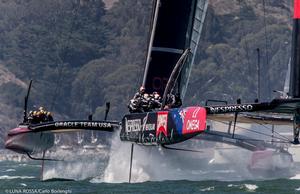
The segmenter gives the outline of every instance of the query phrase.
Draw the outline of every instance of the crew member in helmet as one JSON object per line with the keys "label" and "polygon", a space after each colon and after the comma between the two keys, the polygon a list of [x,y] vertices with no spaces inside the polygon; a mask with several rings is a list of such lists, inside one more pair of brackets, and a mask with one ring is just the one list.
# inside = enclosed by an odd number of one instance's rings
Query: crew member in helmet
{"label": "crew member in helmet", "polygon": [[46,117],[47,115],[47,121],[49,122],[54,121],[53,117],[51,113],[52,112],[47,112]]}
{"label": "crew member in helmet", "polygon": [[144,93],[141,99],[141,105],[143,112],[147,112],[151,111],[151,108],[150,103],[151,97],[148,93]]}
{"label": "crew member in helmet", "polygon": [[145,87],[141,86],[138,92],[134,95],[133,99],[131,99],[128,106],[130,114],[131,113],[135,113],[144,112],[143,107],[145,105],[141,105],[145,103],[144,98],[145,93],[146,95],[145,91]]}
{"label": "crew member in helmet", "polygon": [[166,104],[164,108],[165,109],[178,108],[182,106],[182,101],[180,97],[180,94],[176,93],[178,94],[173,95],[175,94],[169,94],[167,95]]}
{"label": "crew member in helmet", "polygon": [[143,97],[145,93],[145,87],[143,86],[141,86],[138,92],[134,95],[134,99],[137,99]]}
{"label": "crew member in helmet", "polygon": [[48,122],[53,121],[53,117],[51,113],[47,111],[42,107],[39,107],[37,111],[30,111],[29,114],[28,119],[29,123],[34,124],[45,122]]}
{"label": "crew member in helmet", "polygon": [[159,94],[157,93],[159,92],[154,92],[150,95],[149,106],[151,110],[155,110],[161,108],[161,102],[162,100]]}

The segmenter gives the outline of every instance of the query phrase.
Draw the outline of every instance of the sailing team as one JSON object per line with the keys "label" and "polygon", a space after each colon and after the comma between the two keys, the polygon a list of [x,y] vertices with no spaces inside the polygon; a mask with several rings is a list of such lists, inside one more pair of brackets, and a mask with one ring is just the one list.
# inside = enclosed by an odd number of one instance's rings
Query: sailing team
{"label": "sailing team", "polygon": [[51,112],[46,111],[43,107],[39,107],[39,109],[35,111],[30,111],[28,117],[28,122],[32,124],[36,124],[45,122],[49,122],[53,121],[53,117],[51,113]]}
{"label": "sailing team", "polygon": [[[159,94],[158,92],[154,92],[151,94],[146,93],[145,88],[146,87],[141,86],[139,90],[130,101],[128,106],[130,114],[131,113],[139,113],[148,112],[161,109],[162,107],[162,98]],[[45,122],[49,122],[53,121],[53,117],[51,113],[52,112],[46,111],[43,107],[39,107],[39,109],[34,111],[32,109],[29,113],[28,118],[28,122],[31,124],[36,124]],[[166,102],[163,108],[165,110],[167,110],[173,108],[179,108],[182,104],[179,94],[173,95],[175,94],[168,94],[166,100]]]}
{"label": "sailing team", "polygon": [[151,94],[146,93],[145,91],[145,87],[141,86],[139,90],[130,101],[128,106],[130,114],[131,113],[137,113],[148,112],[161,109],[162,108],[166,110],[168,109],[175,108],[179,108],[182,104],[179,94],[173,95],[175,94],[168,94],[166,100],[164,107],[162,107],[162,99],[158,92],[155,92],[155,91]]}

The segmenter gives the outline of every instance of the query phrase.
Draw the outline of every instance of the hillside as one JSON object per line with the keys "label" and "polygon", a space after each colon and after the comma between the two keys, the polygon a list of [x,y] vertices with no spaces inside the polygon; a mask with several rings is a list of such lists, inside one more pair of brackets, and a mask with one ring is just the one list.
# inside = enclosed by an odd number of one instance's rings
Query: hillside
{"label": "hillside", "polygon": [[[31,0],[25,1],[12,0],[8,1],[0,1],[0,39],[1,43],[0,52],[0,128],[4,131],[17,124],[22,117],[23,98],[26,92],[26,86],[32,78],[34,82],[30,102],[30,108],[42,105],[47,107],[58,118],[86,118],[89,113],[94,113],[96,120],[104,117],[105,102],[110,101],[112,106],[109,119],[120,119],[127,110],[127,103],[137,89],[141,82],[150,20],[152,2],[148,0],[135,0],[117,1],[87,0],[83,1],[71,0],[53,0],[37,1]],[[265,10],[261,0],[246,1],[224,0],[213,0],[210,4],[203,34],[193,70],[187,95],[184,101],[184,105],[197,104],[202,104],[207,98],[222,99],[233,101],[240,97],[244,101],[253,101],[256,97],[257,79],[256,70],[257,56],[256,49],[260,47],[262,59],[262,77],[264,81],[262,87],[262,99],[269,99],[273,97],[272,90],[283,88],[283,82],[289,57],[291,36],[290,1],[281,1],[273,0],[266,3]]]}

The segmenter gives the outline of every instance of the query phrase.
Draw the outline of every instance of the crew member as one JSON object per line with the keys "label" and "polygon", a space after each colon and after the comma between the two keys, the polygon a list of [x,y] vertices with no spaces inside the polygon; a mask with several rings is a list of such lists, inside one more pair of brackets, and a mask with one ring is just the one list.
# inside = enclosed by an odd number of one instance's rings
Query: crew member
{"label": "crew member", "polygon": [[160,109],[161,107],[161,102],[162,100],[159,94],[157,93],[159,92],[153,92],[150,96],[149,106],[151,110]]}
{"label": "crew member", "polygon": [[139,92],[138,92],[134,95],[133,99],[138,99],[143,97],[144,95],[145,93],[146,95],[145,91],[145,87],[141,86],[139,90]]}
{"label": "crew member", "polygon": [[149,94],[145,92],[145,88],[142,86],[139,91],[135,94],[133,99],[130,100],[130,102],[128,106],[130,113],[135,113],[148,112],[161,108],[161,102],[162,100],[160,96],[157,92],[153,92],[153,93],[149,95]]}
{"label": "crew member", "polygon": [[36,111],[30,111],[29,114],[28,119],[29,123],[34,124],[45,122],[50,122],[54,120],[52,114],[44,109],[43,107],[38,107],[40,108]]}
{"label": "crew member", "polygon": [[131,113],[139,113],[144,112],[143,107],[144,105],[145,107],[145,99],[144,101],[145,96],[143,95],[147,94],[145,92],[145,87],[141,86],[138,92],[134,95],[133,99],[131,99],[128,106],[130,114]]}
{"label": "crew member", "polygon": [[182,101],[179,94],[177,93],[178,94],[173,95],[175,94],[169,94],[167,95],[166,104],[164,108],[165,109],[178,108],[182,106]]}
{"label": "crew member", "polygon": [[181,94],[177,93],[175,95],[175,104],[172,106],[175,108],[180,108],[182,105],[182,101],[180,97],[180,95]]}
{"label": "crew member", "polygon": [[47,112],[47,118],[48,122],[54,121],[53,117],[51,113],[52,112]]}

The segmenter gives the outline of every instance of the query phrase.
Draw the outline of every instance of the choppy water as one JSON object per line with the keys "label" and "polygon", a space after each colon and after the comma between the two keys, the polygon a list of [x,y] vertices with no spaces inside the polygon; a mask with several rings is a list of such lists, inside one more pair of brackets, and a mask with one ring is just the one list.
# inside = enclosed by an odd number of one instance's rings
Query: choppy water
{"label": "choppy water", "polygon": [[130,184],[126,183],[95,183],[92,178],[81,181],[40,181],[39,177],[40,165],[35,162],[0,162],[0,193],[70,193],[152,193],[213,193],[274,193],[281,193],[285,194],[292,193],[300,193],[300,180],[282,179],[259,181],[215,181],[211,180],[203,181],[190,181],[184,180],[174,181],[146,182]]}
{"label": "choppy water", "polygon": [[[208,165],[196,166],[202,168],[195,170],[193,167],[181,170],[179,165],[166,168],[170,163],[164,163],[160,157],[149,156],[149,151],[142,150],[139,154],[137,150],[136,156],[144,163],[144,169],[150,168],[151,173],[140,170],[142,166],[135,161],[135,172],[132,176],[141,176],[135,180],[142,182],[129,184],[127,183],[107,183],[119,176],[125,179],[128,177],[127,169],[123,169],[122,162],[123,158],[117,158],[118,154],[112,157],[114,162],[110,162],[112,166],[118,165],[114,170],[110,167],[105,170],[108,161],[102,157],[97,157],[94,152],[93,164],[85,154],[84,159],[80,160],[65,162],[46,163],[44,176],[49,176],[46,178],[70,178],[79,179],[76,181],[69,181],[53,179],[46,181],[41,181],[41,166],[40,162],[34,161],[0,161],[0,194],[11,193],[109,193],[207,193],[217,194],[226,193],[269,193],[275,194],[280,193],[284,194],[295,193],[300,193],[300,174],[296,174],[292,177],[287,177],[279,179],[275,177],[268,177],[269,180],[259,176],[257,177],[251,176],[240,170],[244,167],[239,167],[221,164],[210,167]],[[158,160],[152,169],[145,161],[154,159]],[[159,176],[163,179],[183,179],[174,181],[166,180],[159,180]],[[109,175],[115,170],[118,170],[113,176]],[[148,153],[148,156],[140,155],[142,153]],[[122,151],[126,151],[126,145]],[[198,179],[202,181],[190,181]],[[165,166],[165,171],[161,168]],[[147,179],[152,181],[142,181]],[[164,174],[171,170],[168,174]],[[69,155],[65,152],[64,155]]]}

